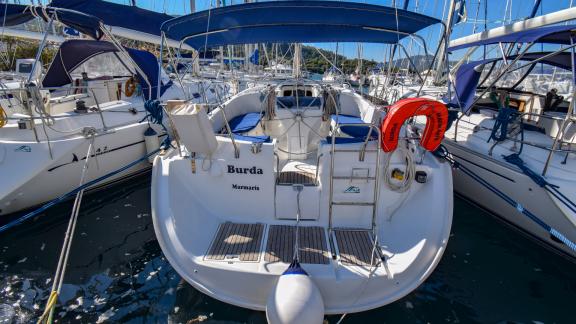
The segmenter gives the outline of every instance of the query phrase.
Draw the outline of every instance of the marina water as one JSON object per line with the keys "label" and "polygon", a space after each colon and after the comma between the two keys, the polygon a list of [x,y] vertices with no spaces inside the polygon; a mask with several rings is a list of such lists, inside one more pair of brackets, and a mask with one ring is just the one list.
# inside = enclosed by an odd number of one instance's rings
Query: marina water
{"label": "marina water", "polygon": [[[57,322],[198,323],[266,323],[265,314],[228,305],[203,295],[181,279],[163,256],[155,238],[150,210],[150,183],[146,175],[88,195],[84,199],[60,301],[56,309]],[[348,315],[342,323],[574,323],[573,302],[576,292],[576,265],[553,254],[463,200],[456,198],[452,231],[448,249],[438,267],[429,279],[410,295],[392,304],[372,311]],[[43,310],[49,293],[72,203],[68,202],[54,208],[36,219],[2,234],[0,242],[0,323],[34,323]],[[340,316],[328,316],[329,323],[336,323]]]}

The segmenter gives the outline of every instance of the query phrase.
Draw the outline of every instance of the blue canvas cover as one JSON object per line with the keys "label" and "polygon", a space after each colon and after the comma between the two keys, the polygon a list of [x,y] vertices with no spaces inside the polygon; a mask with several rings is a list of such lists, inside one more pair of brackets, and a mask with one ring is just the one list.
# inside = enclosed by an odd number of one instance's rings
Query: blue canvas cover
{"label": "blue canvas cover", "polygon": [[455,94],[449,101],[447,105],[452,108],[459,108],[462,112],[467,113],[471,110],[476,92],[476,89],[481,75],[484,64],[494,61],[489,59],[489,60],[476,61],[470,63],[464,64],[457,70],[454,85]]}
{"label": "blue canvas cover", "polygon": [[[471,108],[482,71],[484,65],[493,63],[502,60],[502,58],[494,58],[490,59],[475,61],[462,65],[457,71],[455,77],[455,95],[446,103],[451,107],[456,108],[460,108],[464,113],[468,113]],[[572,56],[570,52],[562,52],[538,61],[538,62],[571,71],[572,67]],[[519,61],[534,61],[552,53],[553,52],[534,52],[527,53],[520,57]],[[518,55],[507,56],[507,60],[511,61],[517,58]]]}
{"label": "blue canvas cover", "polygon": [[71,10],[50,7],[32,6],[12,4],[0,4],[0,22],[6,21],[5,26],[15,26],[29,21],[33,19],[37,16],[41,17],[44,21],[49,21],[51,17],[65,25],[73,28],[93,38],[98,40],[104,35],[100,29],[100,20],[96,17],[79,12]]}
{"label": "blue canvas cover", "polygon": [[535,42],[539,43],[562,44],[569,45],[571,41],[572,30],[576,30],[576,25],[563,25],[559,26],[548,26],[535,28],[516,32],[505,35],[485,39],[455,46],[449,47],[448,51],[453,51],[465,48],[476,46],[503,43],[526,43]]}
{"label": "blue canvas cover", "polygon": [[[60,87],[72,83],[70,72],[76,69],[83,63],[95,56],[106,53],[115,53],[119,50],[111,43],[104,41],[78,40],[68,40],[62,43],[47,72],[44,77],[42,83],[44,87]],[[156,87],[159,77],[157,60],[155,56],[149,52],[128,48],[126,48],[133,61],[136,63],[146,76],[152,86],[152,97],[149,97],[148,85],[142,75],[138,74],[144,95],[148,99],[156,99]],[[172,85],[172,81],[162,85],[161,94]]]}
{"label": "blue canvas cover", "polygon": [[251,3],[221,7],[168,20],[162,27],[168,38],[179,40],[186,40],[187,44],[197,49],[236,44],[275,42],[349,42],[394,43],[405,37],[440,21],[437,19],[405,10],[369,4],[334,1],[280,1]]}
{"label": "blue canvas cover", "polygon": [[162,23],[166,21],[174,18],[173,16],[143,9],[133,6],[128,6],[100,0],[52,0],[50,5],[54,7],[71,9],[98,17],[107,25],[120,27],[153,35],[159,36]]}

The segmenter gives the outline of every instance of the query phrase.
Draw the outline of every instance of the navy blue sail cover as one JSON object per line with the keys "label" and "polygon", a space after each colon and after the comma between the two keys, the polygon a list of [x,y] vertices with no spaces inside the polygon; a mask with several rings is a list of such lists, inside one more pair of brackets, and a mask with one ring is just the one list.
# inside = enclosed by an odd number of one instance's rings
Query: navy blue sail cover
{"label": "navy blue sail cover", "polygon": [[[60,87],[72,83],[72,78],[69,74],[91,58],[104,53],[115,53],[119,51],[112,43],[104,41],[78,40],[68,40],[61,44],[61,45],[48,70],[42,82],[44,87]],[[126,49],[133,61],[139,66],[152,86],[152,98],[149,97],[149,87],[142,75],[138,74],[144,95],[148,99],[156,99],[157,92],[154,88],[157,86],[159,74],[157,60],[155,56],[149,52],[128,48]],[[161,94],[172,85],[171,81],[166,84],[161,84]]]}
{"label": "navy blue sail cover", "polygon": [[559,26],[547,26],[524,30],[495,37],[484,39],[455,46],[449,47],[448,51],[453,51],[476,46],[503,43],[529,43],[534,42],[539,43],[560,44],[569,45],[571,42],[572,31],[576,29],[576,25],[563,25]]}
{"label": "navy blue sail cover", "polygon": [[95,39],[99,40],[104,35],[100,29],[100,20],[96,17],[79,12],[71,10],[59,8],[21,5],[15,4],[0,4],[0,23],[5,22],[4,26],[15,26],[29,21],[33,19],[37,16],[42,18],[43,20],[48,21],[53,18],[65,25],[73,28]]}
{"label": "navy blue sail cover", "polygon": [[107,25],[120,27],[153,35],[159,36],[162,23],[175,17],[169,15],[139,8],[135,6],[129,6],[98,0],[52,0],[50,5],[54,7],[70,9],[98,17]]}
{"label": "navy blue sail cover", "polygon": [[224,45],[273,42],[357,42],[380,43],[395,43],[406,36],[434,24],[439,23],[437,19],[409,11],[370,4],[332,1],[280,1],[251,3],[221,7],[175,18],[164,23],[162,29],[168,38],[179,40],[185,40],[187,44],[197,49],[207,48]]}

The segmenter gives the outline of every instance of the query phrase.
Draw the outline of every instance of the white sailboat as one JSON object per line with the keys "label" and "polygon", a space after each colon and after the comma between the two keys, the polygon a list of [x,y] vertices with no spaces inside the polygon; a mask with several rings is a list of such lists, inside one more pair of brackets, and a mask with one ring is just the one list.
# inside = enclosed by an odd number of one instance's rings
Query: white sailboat
{"label": "white sailboat", "polygon": [[[473,54],[473,49],[483,45],[505,47],[512,43],[517,50],[504,56],[461,64],[454,74],[455,86],[452,106],[463,111],[447,132],[444,144],[456,161],[470,170],[512,199],[515,205],[505,201],[494,191],[458,171],[454,172],[454,186],[456,191],[496,215],[509,224],[556,251],[573,258],[576,254],[575,247],[571,242],[576,241],[576,180],[574,151],[572,147],[576,140],[574,124],[573,78],[568,86],[566,80],[549,74],[546,78],[532,73],[541,70],[540,66],[548,66],[547,71],[563,70],[572,75],[574,54],[570,36],[576,27],[572,25],[546,26],[576,19],[576,7],[558,12],[454,40],[450,44],[450,50],[468,49],[467,55]],[[530,49],[534,43],[556,43],[556,49],[548,52],[532,52]],[[539,219],[524,216],[526,209]]]}
{"label": "white sailboat", "polygon": [[[199,103],[214,104],[225,97],[226,88],[209,81],[183,81],[171,80],[163,73],[159,73],[156,57],[149,52],[121,47],[111,35],[107,34],[111,42],[79,39],[64,42],[46,73],[40,80],[33,75],[17,83],[18,87],[6,92],[2,102],[6,123],[0,129],[0,169],[3,176],[0,192],[0,215],[7,215],[43,203],[78,187],[86,156],[94,158],[86,173],[85,182],[91,181],[116,170],[142,157],[159,146],[160,141],[168,135],[161,119],[163,109],[159,103],[171,99],[189,99]],[[107,33],[97,18],[65,10],[67,19],[72,19],[77,23],[92,26],[95,36]],[[144,161],[131,168],[108,178],[102,185],[150,168],[149,162]],[[51,12],[49,19],[56,19],[60,9],[49,8],[47,12]],[[159,96],[155,96],[156,78],[162,88]],[[31,70],[40,65],[37,58]],[[41,44],[39,53],[45,45]]]}
{"label": "white sailboat", "polygon": [[[348,88],[296,78],[255,86],[234,96],[214,110],[190,102],[173,108],[169,113],[179,144],[154,160],[152,187],[152,213],[156,235],[164,254],[177,272],[198,290],[224,302],[266,312],[270,323],[321,323],[324,315],[362,311],[386,305],[410,293],[428,277],[440,260],[449,238],[452,216],[452,187],[450,166],[427,152],[440,144],[446,121],[446,106],[429,100],[410,100],[399,103],[385,112]],[[278,1],[231,6],[177,18],[166,23],[163,32],[169,37],[197,41],[197,46],[220,46],[232,41],[333,41],[394,42],[400,37],[387,26],[399,11],[405,27],[401,32],[412,33],[438,21],[432,18],[387,7],[355,3],[324,1]],[[403,122],[415,114],[426,114],[432,120],[420,143],[413,135],[398,137],[400,132],[410,132]],[[370,32],[362,29],[367,20],[373,24]],[[304,15],[303,7],[315,15]],[[283,15],[269,14],[280,9]]]}

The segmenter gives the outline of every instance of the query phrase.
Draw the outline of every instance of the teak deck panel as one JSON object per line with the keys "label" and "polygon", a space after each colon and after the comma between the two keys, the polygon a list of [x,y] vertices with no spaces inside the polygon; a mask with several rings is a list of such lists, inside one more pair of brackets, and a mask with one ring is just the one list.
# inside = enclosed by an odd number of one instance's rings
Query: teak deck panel
{"label": "teak deck panel", "polygon": [[[309,227],[299,226],[299,259],[300,263],[311,264],[328,264],[329,262],[325,232],[322,227]],[[290,263],[294,255],[294,250],[296,227],[287,225],[272,225],[269,229],[268,239],[266,249],[264,260],[267,262],[277,262]]]}
{"label": "teak deck panel", "polygon": [[[335,237],[337,242],[338,249],[341,263],[345,265],[366,266],[370,266],[371,264],[370,259],[374,248],[372,239],[369,231],[363,230],[334,230]],[[372,266],[378,266],[381,256],[380,251],[377,247],[374,253],[374,258],[372,262]]]}
{"label": "teak deck panel", "polygon": [[279,173],[278,180],[278,185],[287,185],[300,184],[308,186],[315,186],[315,174],[307,172],[301,171],[284,171]]}
{"label": "teak deck panel", "polygon": [[211,245],[205,257],[208,260],[215,260],[238,259],[241,261],[259,261],[260,258],[261,244],[264,228],[264,224],[243,224],[227,222],[221,224]]}

